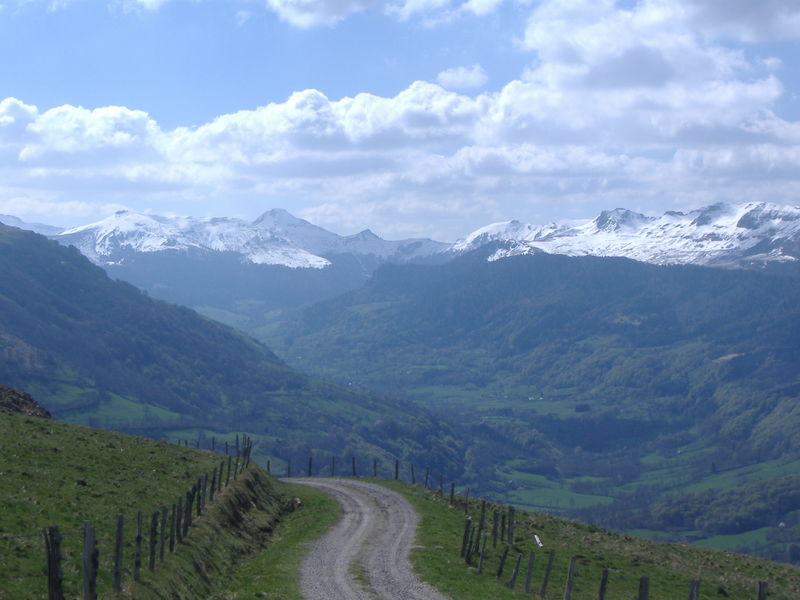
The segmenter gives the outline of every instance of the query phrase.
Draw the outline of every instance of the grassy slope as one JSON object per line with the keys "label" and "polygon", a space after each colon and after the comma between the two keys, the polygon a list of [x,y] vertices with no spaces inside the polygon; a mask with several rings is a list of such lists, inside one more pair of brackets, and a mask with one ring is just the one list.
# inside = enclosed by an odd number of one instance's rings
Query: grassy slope
{"label": "grassy slope", "polygon": [[[800,569],[748,556],[679,544],[658,543],[543,514],[517,511],[515,539],[502,580],[497,579],[496,572],[502,544],[492,551],[490,541],[482,575],[477,573],[477,559],[469,566],[458,556],[465,519],[463,506],[451,507],[432,492],[400,482],[369,479],[402,493],[412,502],[421,517],[417,548],[412,554],[412,563],[422,579],[432,584],[451,598],[462,600],[508,599],[523,597],[524,570],[529,550],[535,549],[532,539],[534,532],[544,541],[545,549],[536,551],[531,590],[540,592],[549,550],[555,549],[556,557],[546,596],[550,600],[562,597],[568,561],[571,556],[579,556],[572,600],[595,600],[601,569],[610,569],[608,598],[636,598],[640,577],[649,576],[651,597],[660,600],[684,600],[688,595],[690,583],[695,578],[701,579],[701,597],[749,600],[754,597],[759,579],[770,583],[770,598],[774,600],[792,600],[800,596]],[[337,519],[339,513],[334,502],[317,491],[293,485],[291,493],[303,499],[303,507],[280,526],[269,549],[244,564],[220,598],[228,600],[254,600],[260,598],[279,600],[300,600],[297,577],[307,543],[323,534]],[[517,554],[523,554],[521,570],[514,591],[506,587]],[[477,521],[480,505],[472,501],[470,514]],[[488,510],[490,532],[492,509]]]}
{"label": "grassy slope", "polygon": [[[522,552],[524,569],[529,551],[535,549],[532,539],[534,532],[544,541],[545,549],[536,551],[532,589],[540,590],[546,562],[546,551],[556,550],[556,558],[548,590],[548,598],[561,598],[569,557],[579,556],[573,600],[595,599],[601,570],[606,567],[610,572],[608,595],[613,598],[635,597],[640,576],[649,576],[651,597],[661,600],[686,599],[692,578],[700,578],[702,597],[744,599],[754,598],[759,579],[770,581],[770,597],[774,600],[789,600],[800,597],[800,569],[747,556],[680,544],[665,544],[606,531],[596,527],[547,515],[517,512],[516,542],[509,554],[509,561]],[[513,563],[508,564],[501,583],[495,576],[501,544],[487,556],[483,574],[478,574],[476,568],[466,566],[459,554],[465,519],[463,509],[451,507],[423,489],[393,482],[380,481],[385,485],[403,493],[414,505],[422,517],[419,536],[420,548],[412,554],[412,561],[420,575],[450,597],[468,600],[515,598],[521,596],[524,573],[520,573],[515,590],[510,590],[501,584],[508,581]],[[471,502],[471,513],[476,522],[479,515],[479,505]]]}
{"label": "grassy slope", "polygon": [[309,448],[340,457],[354,453],[422,460],[447,471],[459,471],[461,451],[450,428],[414,403],[356,393],[308,377],[285,366],[271,351],[243,334],[184,308],[153,300],[129,284],[112,280],[74,248],[66,248],[39,235],[0,225],[0,381],[30,393],[59,419],[158,438],[192,438],[206,430],[209,436],[248,431],[256,441],[259,457],[270,456],[288,460],[307,460]]}
{"label": "grassy slope", "polygon": [[340,510],[335,500],[323,492],[304,486],[281,483],[278,488],[284,493],[301,499],[300,508],[285,516],[273,535],[269,548],[243,563],[229,583],[226,593],[220,596],[226,600],[254,600],[260,598],[270,598],[274,600],[302,600],[299,584],[298,573],[306,552],[307,544],[321,536],[339,520]]}
{"label": "grassy slope", "polygon": [[[90,520],[97,530],[101,574],[100,591],[109,590],[112,539],[117,513],[125,514],[126,561],[130,564],[136,511],[141,510],[147,515],[164,505],[173,503],[201,474],[209,472],[218,464],[219,457],[209,452],[201,452],[112,432],[96,430],[51,420],[17,415],[1,414],[0,419],[0,494],[3,509],[0,513],[0,598],[40,598],[46,589],[45,577],[20,577],[44,573],[44,548],[40,532],[45,526],[58,525],[63,535],[65,590],[67,597],[75,597],[78,591],[81,538],[77,533],[84,520]],[[189,535],[190,542],[200,542],[203,538],[199,524]],[[190,544],[186,544],[175,554],[187,556],[191,553]],[[182,568],[174,561],[171,567],[160,572],[176,573]],[[270,494],[268,485],[259,482],[261,495]],[[277,512],[277,505],[265,507],[268,512]],[[236,496],[238,492],[229,489],[228,496]],[[131,579],[127,572],[123,579]]]}

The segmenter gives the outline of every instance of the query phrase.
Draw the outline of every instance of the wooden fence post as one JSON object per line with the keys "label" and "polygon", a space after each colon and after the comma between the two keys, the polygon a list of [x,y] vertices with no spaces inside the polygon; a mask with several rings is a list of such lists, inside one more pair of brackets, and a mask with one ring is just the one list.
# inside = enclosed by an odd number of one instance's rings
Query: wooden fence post
{"label": "wooden fence post", "polygon": [[462,539],[462,543],[461,547],[460,556],[463,558],[466,554],[466,547],[471,525],[471,519],[467,518],[465,523],[465,527]]}
{"label": "wooden fence post", "polygon": [[[227,461],[227,466],[225,484],[226,488],[229,485],[231,469],[232,457],[228,456]],[[290,467],[289,470],[290,472]]]}
{"label": "wooden fence post", "polygon": [[95,533],[94,529],[89,521],[84,521],[83,526],[84,535],[83,548],[83,591],[82,600],[97,600],[97,593],[96,588],[97,584],[98,552]]}
{"label": "wooden fence post", "polygon": [[429,468],[426,467],[424,479],[424,488],[427,489],[428,489],[429,476]]}
{"label": "wooden fence post", "polygon": [[165,553],[166,531],[168,516],[168,509],[166,506],[162,506],[161,513],[160,541],[159,552],[159,559],[163,562]]}
{"label": "wooden fence post", "polygon": [[555,550],[550,550],[548,560],[544,577],[540,591],[540,596],[544,599],[546,596],[546,592],[548,585],[553,565],[555,558]]}
{"label": "wooden fence post", "polygon": [[516,559],[514,568],[513,568],[511,577],[509,581],[506,585],[509,589],[514,589],[515,587],[522,555],[523,554],[518,554]]}
{"label": "wooden fence post", "polygon": [[188,534],[188,529],[192,523],[192,510],[193,494],[193,490],[191,490],[186,492],[185,497],[183,521],[183,536],[185,540]]}
{"label": "wooden fence post", "polygon": [[210,489],[209,494],[209,502],[213,502],[214,496],[216,491],[217,483],[217,468],[215,465],[212,475],[212,480]]}
{"label": "wooden fence post", "polygon": [[175,544],[176,520],[176,505],[172,504],[170,516],[170,522],[169,545],[169,552],[172,553],[174,552]]}
{"label": "wooden fence post", "polygon": [[498,527],[499,513],[496,509],[493,512],[493,517],[492,538],[493,548],[496,548],[497,544],[498,534]]}
{"label": "wooden fence post", "polygon": [[464,510],[465,514],[468,513],[469,507],[469,496],[470,490],[471,489],[467,488],[464,503]]}
{"label": "wooden fence post", "polygon": [[269,460],[267,460],[267,473],[271,475],[271,461]]}
{"label": "wooden fence post", "polygon": [[312,476],[313,458],[312,456],[309,456],[307,473],[307,477],[311,477]]}
{"label": "wooden fence post", "polygon": [[395,468],[394,475],[394,479],[397,480],[399,479],[399,461],[397,458],[395,461]]}
{"label": "wooden fence post", "polygon": [[416,483],[415,468],[413,462],[411,465],[411,481],[412,485],[416,485]]}
{"label": "wooden fence post", "polygon": [[524,591],[525,595],[530,594],[531,588],[532,575],[534,566],[535,558],[535,552],[531,549],[528,559],[526,574],[524,585]]}
{"label": "wooden fence post", "polygon": [[499,535],[501,540],[505,540],[506,538],[506,513],[504,512],[502,513],[501,514],[501,518],[500,533]]}
{"label": "wooden fence post", "polygon": [[608,569],[603,569],[601,572],[601,576],[598,593],[598,600],[605,600],[607,588],[609,572]]}
{"label": "wooden fence post", "polygon": [[563,600],[570,600],[574,582],[574,573],[575,569],[576,557],[571,557],[569,562],[567,576],[564,589]]}
{"label": "wooden fence post", "polygon": [[112,587],[113,591],[117,592],[121,591],[121,582],[124,546],[124,518],[122,514],[118,514],[116,526],[115,545],[114,555],[113,578]]}
{"label": "wooden fence post", "polygon": [[479,575],[483,571],[483,567],[484,557],[488,539],[486,536],[484,536],[481,543],[480,553],[479,556],[478,571]]}
{"label": "wooden fence post", "polygon": [[504,569],[505,563],[510,547],[506,545],[501,556],[497,572],[497,579],[501,578]]}
{"label": "wooden fence post", "polygon": [[157,510],[152,514],[149,533],[149,542],[148,569],[152,572],[155,568],[156,556],[158,537],[157,539],[158,531],[158,526],[159,512]]}
{"label": "wooden fence post", "polygon": [[699,594],[700,580],[693,580],[691,584],[689,596],[689,600],[699,600]]}
{"label": "wooden fence post", "polygon": [[215,452],[215,438],[216,437],[212,436],[212,441],[211,448],[212,452]]}
{"label": "wooden fence post", "polygon": [[[223,458],[220,463],[219,467],[218,478],[217,487],[217,491],[220,492],[222,491],[222,478],[223,468],[224,470],[225,459]],[[268,471],[269,473],[269,468]]]}
{"label": "wooden fence post", "polygon": [[62,585],[63,577],[61,550],[61,535],[57,526],[51,526],[44,530],[44,535],[47,560],[48,600],[64,600]]}
{"label": "wooden fence post", "polygon": [[202,493],[203,487],[203,477],[199,478],[194,487],[193,493],[196,498],[196,513],[198,517],[201,515],[203,497]]}
{"label": "wooden fence post", "polygon": [[469,533],[467,537],[466,544],[465,556],[464,556],[466,564],[471,564],[473,549],[473,539],[475,535],[476,530],[472,522],[469,528]]}
{"label": "wooden fence post", "polygon": [[515,509],[513,506],[509,506],[508,511],[508,543],[513,545],[514,541],[514,523]]}
{"label": "wooden fence post", "polygon": [[183,526],[182,521],[184,512],[183,505],[183,497],[179,496],[177,503],[177,510],[175,514],[176,530],[176,539],[178,543],[182,542],[183,538]]}
{"label": "wooden fence post", "polygon": [[767,600],[768,592],[768,581],[758,581],[758,600]]}
{"label": "wooden fence post", "polygon": [[478,531],[476,543],[476,552],[482,536],[485,524],[486,504],[486,500],[482,500],[480,517],[479,520]]}
{"label": "wooden fence post", "polygon": [[135,542],[134,553],[134,561],[133,574],[134,580],[139,580],[140,576],[142,543],[142,526],[143,516],[141,511],[137,511],[137,518]]}
{"label": "wooden fence post", "polygon": [[449,502],[450,506],[454,506],[454,498],[455,484],[451,482],[450,493],[450,500]]}
{"label": "wooden fence post", "polygon": [[640,578],[639,587],[638,600],[649,600],[649,579],[646,575]]}
{"label": "wooden fence post", "polygon": [[354,455],[350,458],[352,458],[352,475],[353,477],[357,477],[356,464],[356,458]]}
{"label": "wooden fence post", "polygon": [[375,457],[373,460],[373,478],[377,478],[377,460]]}

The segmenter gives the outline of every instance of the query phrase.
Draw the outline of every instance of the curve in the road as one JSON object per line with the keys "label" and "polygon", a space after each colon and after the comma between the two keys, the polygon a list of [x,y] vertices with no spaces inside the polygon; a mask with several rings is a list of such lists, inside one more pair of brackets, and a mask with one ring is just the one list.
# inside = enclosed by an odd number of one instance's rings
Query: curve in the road
{"label": "curve in the road", "polygon": [[[447,600],[447,598],[422,581],[413,573],[408,556],[414,542],[418,518],[412,506],[399,494],[381,486],[354,480],[305,478],[291,481],[317,488],[333,496],[343,508],[343,517],[335,527],[313,545],[303,564],[301,576],[301,589],[306,600],[432,600]],[[365,582],[358,581],[353,572],[354,565],[359,568]]]}

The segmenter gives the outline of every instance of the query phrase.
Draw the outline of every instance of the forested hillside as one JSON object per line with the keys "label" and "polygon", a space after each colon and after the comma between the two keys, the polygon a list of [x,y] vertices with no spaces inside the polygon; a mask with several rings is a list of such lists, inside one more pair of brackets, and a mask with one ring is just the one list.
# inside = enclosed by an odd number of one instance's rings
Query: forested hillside
{"label": "forested hillside", "polygon": [[183,308],[150,299],[131,285],[110,279],[73,248],[66,248],[32,233],[0,225],[0,381],[31,393],[58,418],[160,437],[212,436],[231,431],[247,431],[259,441],[256,455],[306,459],[310,448],[337,455],[357,451],[369,455],[411,456],[448,472],[457,471],[460,453],[452,432],[412,403],[355,393],[310,378],[289,368],[264,346],[236,331]]}
{"label": "forested hillside", "polygon": [[[438,267],[386,266],[362,289],[312,307],[277,335],[273,344],[293,365],[371,389],[393,388],[469,427],[472,446],[466,457],[471,486],[524,504],[564,511],[584,509],[583,516],[623,526],[611,514],[624,515],[634,505],[649,511],[650,504],[669,492],[689,494],[734,486],[754,479],[797,475],[800,455],[800,332],[799,281],[760,273],[686,266],[655,266],[624,259],[535,255],[486,262],[490,248]],[[725,533],[725,527],[704,528],[681,524],[688,540]],[[776,526],[774,511],[761,514],[760,525]],[[682,529],[665,521],[653,520],[655,530]],[[735,547],[753,544],[752,538],[724,542]],[[753,525],[744,514],[731,517]]]}

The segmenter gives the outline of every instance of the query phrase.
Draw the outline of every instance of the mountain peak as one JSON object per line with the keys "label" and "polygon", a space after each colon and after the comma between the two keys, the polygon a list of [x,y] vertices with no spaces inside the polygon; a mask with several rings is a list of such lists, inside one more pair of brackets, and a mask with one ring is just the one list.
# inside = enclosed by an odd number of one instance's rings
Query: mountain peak
{"label": "mountain peak", "polygon": [[521,224],[514,221],[493,224],[477,230],[453,246],[453,252],[463,252],[497,241],[514,242],[493,255],[493,259],[542,251],[573,256],[617,256],[658,264],[693,264],[727,266],[751,266],[774,262],[792,262],[800,259],[800,207],[753,202],[735,205],[719,203],[688,212],[669,211],[660,217],[648,216],[623,208],[603,211],[592,221],[581,224],[564,222],[541,227]]}
{"label": "mountain peak", "polygon": [[273,227],[283,225],[287,225],[294,226],[304,224],[311,225],[310,223],[293,215],[283,208],[274,208],[265,212],[253,221],[253,225],[264,227]]}
{"label": "mountain peak", "polygon": [[618,208],[609,211],[603,210],[594,222],[598,230],[609,231],[619,231],[623,229],[635,229],[641,226],[645,222],[652,220],[652,219],[642,214],[623,208]]}
{"label": "mountain peak", "polygon": [[369,229],[365,229],[360,232],[351,236],[348,236],[348,239],[355,240],[363,241],[378,240],[383,240],[381,238]]}

